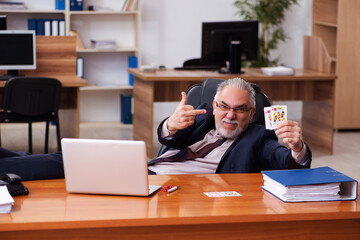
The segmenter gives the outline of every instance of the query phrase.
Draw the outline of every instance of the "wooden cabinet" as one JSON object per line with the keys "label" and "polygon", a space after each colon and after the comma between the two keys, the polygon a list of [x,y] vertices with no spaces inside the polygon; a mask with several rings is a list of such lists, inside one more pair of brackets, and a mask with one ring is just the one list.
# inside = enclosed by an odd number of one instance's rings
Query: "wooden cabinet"
{"label": "wooden cabinet", "polygon": [[360,29],[360,0],[313,0],[312,35],[321,38],[331,59],[332,63],[331,72],[335,73],[338,77],[336,82],[335,95],[335,112],[334,123],[335,129],[360,129],[360,113],[359,109],[360,101]]}

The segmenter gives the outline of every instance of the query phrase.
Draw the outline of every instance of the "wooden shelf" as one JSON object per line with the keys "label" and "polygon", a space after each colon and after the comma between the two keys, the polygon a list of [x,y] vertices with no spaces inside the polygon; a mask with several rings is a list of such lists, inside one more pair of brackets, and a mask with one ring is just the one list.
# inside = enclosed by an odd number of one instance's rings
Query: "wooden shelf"
{"label": "wooden shelf", "polygon": [[105,86],[91,85],[89,86],[81,87],[80,90],[83,91],[97,91],[101,90],[102,91],[117,90],[124,91],[128,91],[133,89],[133,86],[127,85],[109,86]]}
{"label": "wooden shelf", "polygon": [[318,21],[322,22],[335,23],[335,25],[338,21],[338,0],[314,0],[313,3],[313,21]]}
{"label": "wooden shelf", "polygon": [[113,52],[136,52],[137,50],[138,49],[134,48],[128,47],[130,48],[126,48],[108,49],[104,49],[86,48],[77,48],[76,52],[79,53],[96,53]]}
{"label": "wooden shelf", "polygon": [[[359,67],[360,61],[360,57],[356,51],[360,48],[360,44],[357,40],[360,36],[359,32],[354,30],[356,24],[359,20],[359,10],[360,5],[358,0],[313,0],[313,14],[312,35],[321,38],[330,56],[331,62],[331,71],[337,75],[335,91],[335,106],[334,125],[335,129],[360,129],[360,114],[357,107],[360,103],[359,93],[360,95],[360,71]],[[313,52],[310,58],[316,58],[316,52]]]}
{"label": "wooden shelf", "polygon": [[23,10],[0,10],[0,13],[9,13],[20,14],[37,13],[46,13],[57,14],[55,13],[65,14],[66,11],[64,10],[46,10],[38,9],[40,10],[34,9],[27,9]]}
{"label": "wooden shelf", "polygon": [[138,11],[118,11],[114,10],[116,11],[69,11],[69,14],[72,15],[115,15],[132,15],[137,14],[140,12]]}
{"label": "wooden shelf", "polygon": [[314,21],[314,24],[316,24],[329,27],[333,27],[337,28],[338,23],[337,25],[337,23],[333,23],[320,21]]}

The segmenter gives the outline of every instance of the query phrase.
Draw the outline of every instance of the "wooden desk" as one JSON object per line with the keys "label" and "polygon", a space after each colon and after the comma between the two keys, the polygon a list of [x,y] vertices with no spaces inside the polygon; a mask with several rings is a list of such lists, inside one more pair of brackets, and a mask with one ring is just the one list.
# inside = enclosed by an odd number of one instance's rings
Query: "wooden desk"
{"label": "wooden desk", "polygon": [[[60,239],[184,239],[312,239],[360,239],[360,200],[350,201],[317,202],[299,203],[285,203],[260,188],[263,182],[261,174],[212,174],[210,175],[193,175],[153,176],[149,177],[151,184],[167,185],[180,185],[180,189],[170,194],[165,193],[161,190],[149,197],[105,196],[74,194],[66,194],[64,180],[50,180],[23,182],[29,189],[31,195],[15,197],[15,203],[11,214],[0,214],[0,239]],[[210,198],[202,193],[213,191],[237,191],[242,197]]]}
{"label": "wooden desk", "polygon": [[[37,66],[36,70],[25,70],[19,71],[21,75],[43,77],[50,77],[57,78],[62,84],[61,100],[59,113],[60,123],[61,137],[79,137],[80,133],[79,132],[80,121],[79,112],[79,88],[82,86],[87,86],[88,84],[86,80],[76,76],[76,37],[54,37],[36,36],[36,46]],[[0,99],[2,98],[3,88],[5,84],[5,81],[0,81]],[[5,71],[0,71],[0,74],[5,74]]]}
{"label": "wooden desk", "polygon": [[135,140],[142,140],[146,142],[147,146],[147,152],[150,159],[158,154],[153,152],[153,103],[159,101],[180,101],[181,97],[180,92],[185,91],[191,86],[202,82],[208,78],[231,79],[229,78],[240,77],[248,81],[258,84],[263,92],[269,97],[270,101],[279,100],[299,100],[303,101],[302,127],[304,140],[312,147],[315,147],[328,153],[332,154],[333,144],[334,92],[336,75],[323,73],[298,68],[293,76],[269,76],[262,74],[260,69],[245,69],[245,74],[238,75],[230,74],[220,74],[216,72],[208,71],[177,71],[173,70],[159,71],[152,73],[145,73],[136,69],[127,70],[135,76],[133,92],[134,96],[133,135]]}

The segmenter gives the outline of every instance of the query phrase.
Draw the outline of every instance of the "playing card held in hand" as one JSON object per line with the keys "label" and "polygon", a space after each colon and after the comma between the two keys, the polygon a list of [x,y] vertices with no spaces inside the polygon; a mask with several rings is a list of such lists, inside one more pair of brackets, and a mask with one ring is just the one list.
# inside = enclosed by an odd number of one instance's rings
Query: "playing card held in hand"
{"label": "playing card held in hand", "polygon": [[285,105],[275,105],[268,107],[264,107],[265,121],[266,129],[272,130],[277,128],[277,125],[282,122],[287,120],[287,106]]}

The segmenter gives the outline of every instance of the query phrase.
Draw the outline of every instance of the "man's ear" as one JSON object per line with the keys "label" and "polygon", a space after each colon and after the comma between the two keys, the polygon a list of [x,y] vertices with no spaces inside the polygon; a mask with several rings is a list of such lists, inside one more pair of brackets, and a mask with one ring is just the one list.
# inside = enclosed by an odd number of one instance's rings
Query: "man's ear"
{"label": "man's ear", "polygon": [[250,120],[251,122],[253,118],[256,111],[256,107],[255,107],[251,109],[250,114]]}

